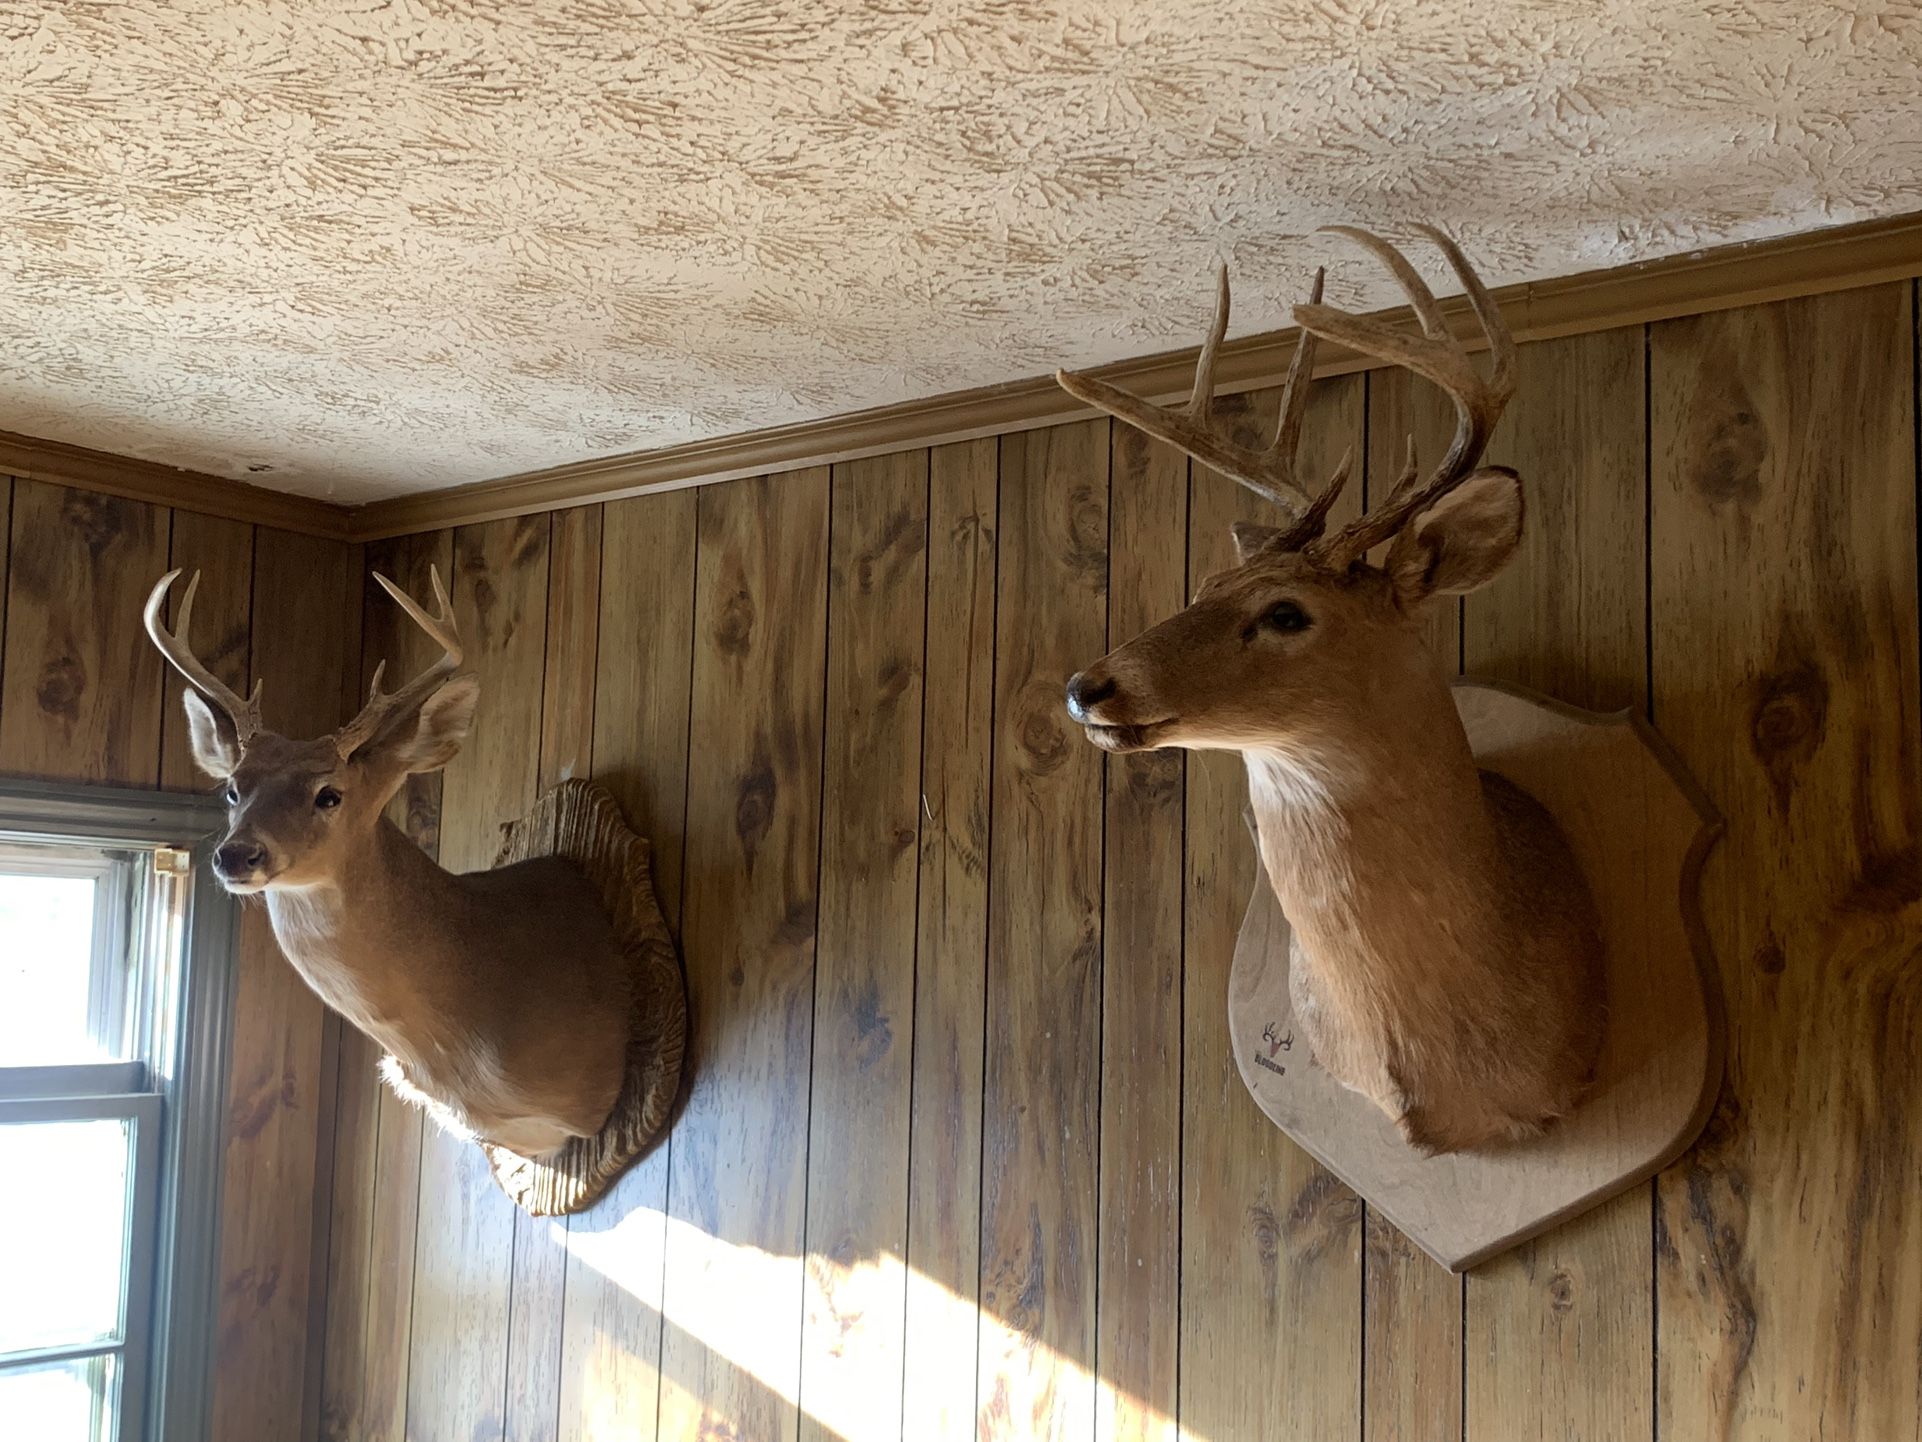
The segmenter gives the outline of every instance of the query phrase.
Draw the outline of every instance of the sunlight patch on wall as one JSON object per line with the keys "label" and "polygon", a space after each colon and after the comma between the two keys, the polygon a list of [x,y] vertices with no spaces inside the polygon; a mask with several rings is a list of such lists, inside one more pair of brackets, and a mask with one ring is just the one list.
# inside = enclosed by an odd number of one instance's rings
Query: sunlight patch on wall
{"label": "sunlight patch on wall", "polygon": [[[1145,1419],[1149,1436],[1175,1436],[1175,1423],[1097,1383],[1087,1364],[1032,1340],[1015,1326],[885,1255],[842,1265],[818,1254],[799,1259],[717,1239],[692,1224],[641,1206],[604,1231],[575,1230],[564,1235],[571,1254],[651,1307],[659,1290],[663,1260],[671,1262],[665,1322],[709,1353],[702,1370],[736,1369],[846,1442],[899,1442],[902,1432],[902,1339],[905,1316],[937,1334],[920,1338],[919,1349],[966,1371],[980,1361],[979,1390],[987,1436],[1092,1436],[1096,1415],[1112,1416],[1118,1405]],[[593,1392],[633,1386],[635,1361],[601,1339],[578,1407],[583,1438],[612,1436],[611,1424],[622,1412],[619,1401]],[[661,1437],[704,1435],[707,1424],[734,1420],[710,1416],[704,1399],[670,1369],[662,1378]],[[805,1357],[797,1343],[794,1320],[805,1311]],[[1190,1431],[1186,1442],[1209,1442]]]}

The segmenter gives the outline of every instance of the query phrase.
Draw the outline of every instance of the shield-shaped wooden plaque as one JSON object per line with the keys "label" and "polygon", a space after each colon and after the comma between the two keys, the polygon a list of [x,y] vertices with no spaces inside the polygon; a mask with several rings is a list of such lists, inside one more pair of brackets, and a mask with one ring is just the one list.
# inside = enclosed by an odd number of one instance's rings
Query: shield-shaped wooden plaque
{"label": "shield-shaped wooden plaque", "polygon": [[1535,1141],[1488,1153],[1424,1157],[1406,1145],[1381,1111],[1317,1066],[1294,1034],[1288,988],[1290,931],[1264,871],[1239,934],[1230,984],[1229,1020],[1236,1063],[1258,1106],[1294,1140],[1441,1264],[1459,1273],[1644,1180],[1686,1150],[1706,1123],[1719,1089],[1724,1055],[1719,990],[1696,902],[1701,869],[1722,829],[1720,819],[1664,741],[1636,715],[1586,712],[1513,687],[1465,680],[1453,690],[1477,763],[1524,788],[1548,808],[1565,832],[1595,896],[1606,940],[1609,1020],[1595,1084],[1579,1107]]}

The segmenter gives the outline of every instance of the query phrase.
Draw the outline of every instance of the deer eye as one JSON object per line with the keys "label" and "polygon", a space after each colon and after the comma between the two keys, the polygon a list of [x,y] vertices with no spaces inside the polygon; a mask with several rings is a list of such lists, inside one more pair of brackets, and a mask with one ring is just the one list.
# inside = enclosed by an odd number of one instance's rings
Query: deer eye
{"label": "deer eye", "polygon": [[314,805],[321,810],[330,810],[336,808],[341,804],[342,798],[341,794],[335,787],[327,786],[320,789],[315,798]]}
{"label": "deer eye", "polygon": [[222,795],[224,802],[230,807],[239,805],[239,795],[237,787],[230,782],[224,789]]}
{"label": "deer eye", "polygon": [[1264,619],[1266,625],[1275,630],[1285,632],[1299,632],[1308,628],[1311,623],[1307,613],[1293,601],[1282,601],[1275,606]]}

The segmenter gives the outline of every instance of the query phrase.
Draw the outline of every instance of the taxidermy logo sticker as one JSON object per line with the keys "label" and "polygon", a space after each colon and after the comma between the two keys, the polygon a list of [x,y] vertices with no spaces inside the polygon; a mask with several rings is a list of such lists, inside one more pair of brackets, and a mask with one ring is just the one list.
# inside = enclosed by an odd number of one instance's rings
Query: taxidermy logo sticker
{"label": "taxidermy logo sticker", "polygon": [[1274,1059],[1277,1053],[1291,1050],[1293,1042],[1292,1029],[1284,1036],[1276,1025],[1271,1022],[1264,1026],[1262,1040],[1265,1052],[1257,1051],[1254,1058],[1258,1065],[1278,1075],[1286,1075],[1286,1068]]}

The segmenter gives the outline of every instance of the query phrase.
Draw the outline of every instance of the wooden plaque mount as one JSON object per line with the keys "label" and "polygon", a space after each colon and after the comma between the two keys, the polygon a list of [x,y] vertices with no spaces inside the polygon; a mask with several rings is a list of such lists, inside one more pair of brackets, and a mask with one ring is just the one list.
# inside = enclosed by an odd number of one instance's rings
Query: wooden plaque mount
{"label": "wooden plaque mount", "polygon": [[1371,1101],[1343,1086],[1313,1061],[1295,1037],[1288,991],[1290,931],[1264,870],[1260,872],[1234,953],[1228,1005],[1232,1047],[1241,1074],[1259,1107],[1293,1139],[1441,1264],[1458,1273],[1537,1235],[1648,1177],[1687,1150],[1706,1123],[1720,1087],[1724,1041],[1719,989],[1698,906],[1700,872],[1722,829],[1720,818],[1666,743],[1639,716],[1582,711],[1513,687],[1465,680],[1453,688],[1477,763],[1518,784],[1546,806],[1564,830],[1590,885],[1603,920],[1610,1015],[1595,1083],[1581,1105],[1537,1140],[1485,1153],[1423,1157],[1401,1140],[1393,1124]]}

